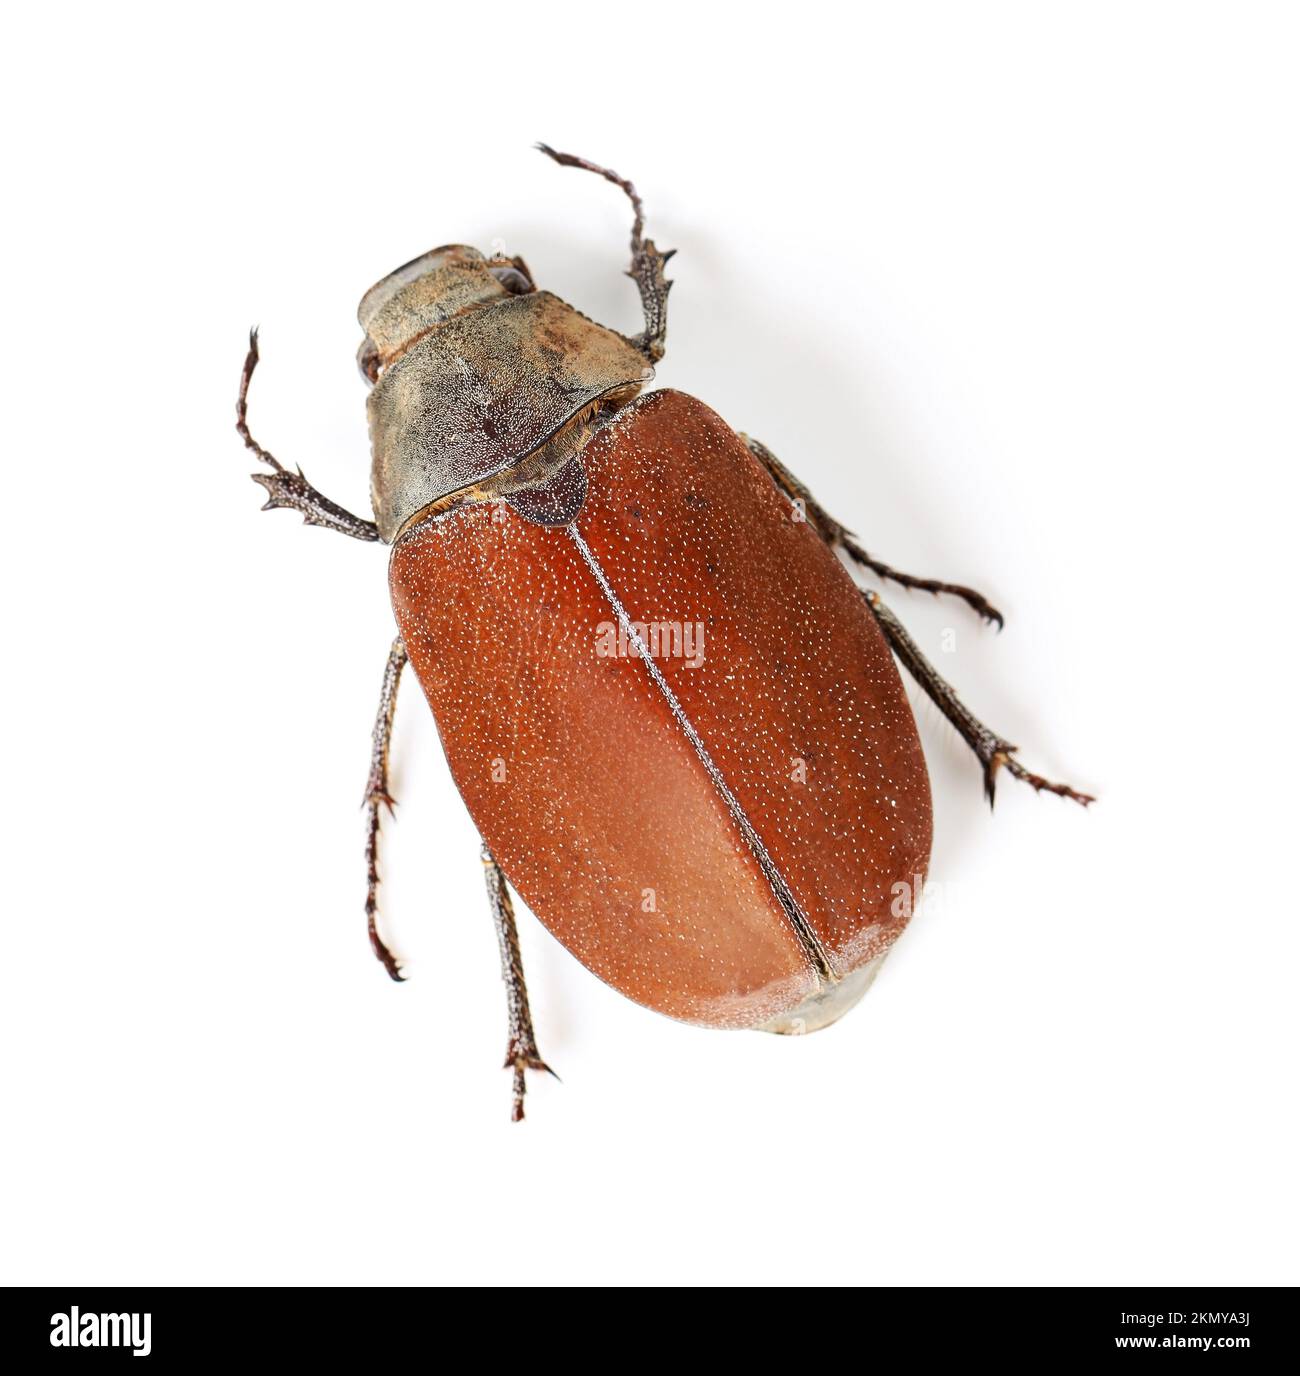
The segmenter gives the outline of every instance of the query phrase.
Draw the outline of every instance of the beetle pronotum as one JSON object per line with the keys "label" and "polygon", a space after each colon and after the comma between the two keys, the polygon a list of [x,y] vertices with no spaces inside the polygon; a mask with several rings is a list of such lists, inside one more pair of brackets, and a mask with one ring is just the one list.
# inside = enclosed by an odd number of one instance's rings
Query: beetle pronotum
{"label": "beetle pronotum", "polygon": [[643,1005],[693,1023],[794,1033],[828,1025],[859,1000],[911,912],[890,901],[897,887],[924,878],[931,849],[930,783],[895,656],[978,756],[990,804],[998,771],[1086,805],[1092,798],[1025,770],[1010,744],[971,715],[875,591],[860,590],[839,557],[905,587],[954,595],[1000,626],[1002,615],[971,587],[905,575],[869,555],[761,442],[736,433],[701,401],[675,391],[644,391],[665,348],[668,258],[643,233],[643,209],[633,185],[609,170],[539,145],[558,164],[590,170],[622,188],[633,205],[632,266],[646,327],[630,338],[598,325],[536,285],[524,261],[453,244],[429,252],[386,277],[361,298],[359,364],[369,390],[373,523],[329,501],[256,442],[247,426],[247,392],[259,355],[253,332],[238,394],[237,429],[267,470],[252,475],[268,492],[265,508],[293,508],[309,523],[391,546],[389,580],[398,631],[385,669],[366,795],[369,941],[391,977],[403,977],[377,926],[378,842],[398,681],[409,658],[429,703],[454,777],[477,827],[508,997],[512,1117],[522,1119],[526,1070],[546,1070],[534,1037],[507,878],[542,922],[595,974]]}

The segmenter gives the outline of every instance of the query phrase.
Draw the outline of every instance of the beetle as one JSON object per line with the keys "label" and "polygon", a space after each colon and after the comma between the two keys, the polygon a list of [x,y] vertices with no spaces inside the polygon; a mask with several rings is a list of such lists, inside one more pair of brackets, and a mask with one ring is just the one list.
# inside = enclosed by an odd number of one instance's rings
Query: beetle
{"label": "beetle", "polygon": [[536,1046],[508,881],[545,926],[593,973],[640,1004],[693,1024],[794,1034],[831,1024],[861,998],[908,918],[931,855],[932,821],[928,773],[896,659],[953,724],[979,760],[990,806],[998,772],[1085,805],[1092,797],[1025,770],[1009,742],[974,718],[877,593],[857,586],[850,564],[907,588],[956,596],[998,628],[1003,616],[972,587],[905,574],[870,555],[761,442],[736,432],[703,402],[674,390],[646,390],[665,348],[670,256],[645,237],[643,205],[633,185],[610,169],[538,144],[559,165],[593,172],[621,189],[632,205],[631,264],[645,325],[634,337],[601,326],[537,285],[524,260],[453,244],[434,249],[386,276],[361,298],[359,367],[368,387],[373,522],[334,504],[255,441],[246,420],[249,385],[260,356],[254,330],[239,386],[236,428],[265,469],[251,475],[268,493],[264,509],[293,508],[309,523],[389,547],[389,585],[398,632],[385,667],[365,796],[368,936],[374,953],[395,981],[404,974],[378,928],[378,849],[398,682],[409,660],[428,701],[455,781],[476,825],[507,995],[513,1120],[523,1118],[527,1071],[549,1071]]}

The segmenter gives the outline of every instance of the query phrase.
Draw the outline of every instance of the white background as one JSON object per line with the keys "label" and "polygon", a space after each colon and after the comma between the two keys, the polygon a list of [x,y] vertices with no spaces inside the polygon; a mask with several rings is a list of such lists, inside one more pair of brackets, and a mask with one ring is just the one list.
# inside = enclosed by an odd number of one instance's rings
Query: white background
{"label": "white background", "polygon": [[[561,4],[61,8],[9,19],[6,56],[4,694],[1,1278],[11,1282],[1296,1283],[1295,481],[1300,314],[1296,35],[1286,8],[1254,4],[707,7]],[[413,681],[398,708],[395,825],[384,850],[385,917],[412,979],[391,986],[364,942],[361,791],[390,621],[383,551],[266,514],[230,422],[248,325],[263,326],[252,418],[263,441],[341,503],[365,513],[368,460],[354,303],[374,279],[435,243],[505,241],[548,287],[610,325],[638,327],[625,265],[628,212],[615,190],[529,151],[538,137],[624,169],[643,190],[656,240],[680,248],[662,384],[692,391],[771,445],[877,553],[907,569],[976,583],[1008,613],[999,637],[956,606],[894,589],[891,602],[936,656],[985,719],[1021,745],[1025,761],[1101,795],[1090,813],[1006,781],[990,817],[969,753],[928,703],[917,703],[936,798],[935,893],[859,1010],[808,1040],[699,1031],[643,1011],[601,986],[521,912],[540,1045],[565,1081],[533,1085],[526,1124],[509,1125],[503,1000],[474,837]]]}

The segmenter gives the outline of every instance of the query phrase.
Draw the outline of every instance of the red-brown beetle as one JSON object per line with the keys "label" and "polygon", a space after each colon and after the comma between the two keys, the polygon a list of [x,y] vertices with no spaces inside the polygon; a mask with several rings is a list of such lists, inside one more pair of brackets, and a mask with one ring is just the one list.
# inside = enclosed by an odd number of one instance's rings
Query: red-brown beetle
{"label": "red-brown beetle", "polygon": [[369,938],[391,977],[403,978],[376,925],[377,844],[397,683],[409,656],[432,710],[453,775],[478,829],[507,988],[514,1119],[522,1118],[526,1069],[549,1069],[537,1054],[506,877],[549,930],[595,974],[639,1003],[682,1020],[718,1027],[808,1032],[835,1020],[861,997],[912,909],[894,898],[926,873],[932,841],[928,775],[895,655],[978,755],[990,803],[997,770],[1085,804],[1090,797],[1025,771],[1009,743],[974,719],[875,593],[858,589],[836,551],[886,580],[959,598],[999,626],[1002,616],[972,588],[904,575],[868,555],[761,443],[736,433],[703,403],[676,391],[643,392],[664,349],[669,257],[643,236],[642,205],[632,185],[608,170],[540,145],[558,164],[595,171],[625,191],[634,208],[631,275],[640,290],[646,329],[628,338],[596,324],[535,284],[525,262],[454,245],[433,250],[383,279],[361,299],[359,365],[369,384],[373,524],[333,504],[254,441],[246,422],[247,389],[259,356],[254,332],[238,396],[238,432],[269,471],[252,475],[268,492],[267,508],[296,508],[307,522],[392,546],[388,579],[399,632],[385,671],[366,796]]}

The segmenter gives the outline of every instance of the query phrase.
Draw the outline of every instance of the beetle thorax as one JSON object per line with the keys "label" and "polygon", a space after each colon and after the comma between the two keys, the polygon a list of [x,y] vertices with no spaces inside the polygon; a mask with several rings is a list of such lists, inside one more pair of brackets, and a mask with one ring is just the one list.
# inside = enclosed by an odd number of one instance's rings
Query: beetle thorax
{"label": "beetle thorax", "polygon": [[578,454],[593,419],[623,407],[654,374],[644,356],[630,340],[593,322],[548,292],[537,291],[522,259],[488,258],[470,247],[447,246],[428,253],[385,278],[363,296],[358,315],[366,335],[358,357],[363,374],[373,385],[368,404],[372,449],[372,500],[381,537],[390,542],[417,518],[466,502],[489,500],[547,485]]}

